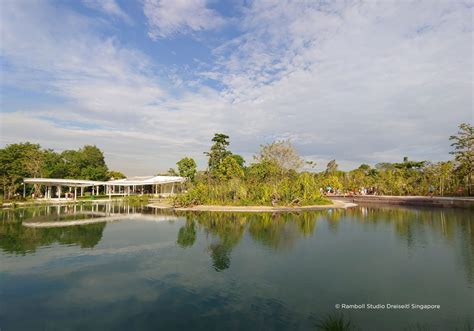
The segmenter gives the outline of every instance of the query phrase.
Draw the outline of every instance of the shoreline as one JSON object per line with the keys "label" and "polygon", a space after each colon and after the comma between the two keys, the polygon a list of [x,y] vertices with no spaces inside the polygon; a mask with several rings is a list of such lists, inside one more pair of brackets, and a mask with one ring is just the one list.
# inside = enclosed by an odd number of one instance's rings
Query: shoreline
{"label": "shoreline", "polygon": [[[191,207],[180,207],[176,208],[167,202],[152,198],[146,204],[147,207],[158,209],[169,209],[179,211],[220,211],[251,212],[284,212],[316,210],[336,208],[347,208],[356,206],[360,204],[402,205],[444,208],[474,208],[474,197],[447,197],[435,196],[431,197],[427,196],[374,196],[370,195],[344,196],[326,196],[334,203],[326,205],[294,206],[252,206],[212,205],[199,205]],[[117,198],[109,199],[105,198],[92,200],[86,199],[77,200],[67,199],[38,200],[32,201],[6,202],[1,204],[0,208],[18,208],[34,206],[51,205],[84,204],[101,204],[106,203],[121,202],[125,200],[124,198]]]}
{"label": "shoreline", "polygon": [[426,196],[391,196],[385,195],[381,196],[373,195],[358,195],[354,196],[335,196],[335,198],[345,202],[361,203],[366,204],[375,204],[398,205],[424,207],[447,208],[474,208],[474,197],[455,197],[433,196],[434,197]]}
{"label": "shoreline", "polygon": [[287,206],[279,206],[275,207],[271,206],[240,206],[218,205],[200,205],[189,207],[174,207],[170,205],[162,203],[153,203],[146,206],[158,209],[170,209],[174,211],[200,211],[223,212],[295,212],[330,209],[344,209],[357,206],[357,204],[338,200],[332,200],[332,204],[322,205],[296,206],[297,207]]}

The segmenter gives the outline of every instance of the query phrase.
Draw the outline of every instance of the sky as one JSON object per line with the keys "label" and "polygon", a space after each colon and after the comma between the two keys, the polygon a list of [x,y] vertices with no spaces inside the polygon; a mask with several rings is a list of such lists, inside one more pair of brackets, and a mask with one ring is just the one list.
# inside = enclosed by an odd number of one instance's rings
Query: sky
{"label": "sky", "polygon": [[103,150],[109,167],[129,175],[151,175],[165,171],[186,155],[195,158],[201,169],[207,164],[203,153],[209,149],[214,132],[230,135],[230,149],[251,163],[260,145],[288,138],[302,156],[317,163],[316,169],[324,169],[329,160],[336,159],[342,169],[352,169],[362,163],[397,162],[403,159],[442,161],[451,158],[449,136],[456,133],[459,123],[474,123],[473,92],[473,1],[310,1],[102,0],[64,1],[4,0],[0,2],[0,146],[28,141],[59,151],[94,144]]}

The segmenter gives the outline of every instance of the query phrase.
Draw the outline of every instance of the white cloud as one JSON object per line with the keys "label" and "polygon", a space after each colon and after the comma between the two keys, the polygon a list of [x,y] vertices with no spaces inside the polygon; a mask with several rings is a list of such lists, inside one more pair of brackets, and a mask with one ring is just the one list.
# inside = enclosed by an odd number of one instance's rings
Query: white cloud
{"label": "white cloud", "polygon": [[342,7],[338,4],[321,7],[312,4],[256,2],[247,11],[243,25],[247,33],[217,49],[216,54],[221,59],[214,73],[227,86],[226,97],[239,107],[252,112],[254,132],[270,139],[290,133],[296,137],[295,143],[305,155],[318,153],[321,159],[337,158],[375,163],[383,151],[393,151],[387,161],[393,161],[407,155],[413,158],[448,158],[449,136],[461,121],[473,121],[472,88],[471,9],[460,3],[433,2],[395,3],[383,2],[355,3]]}
{"label": "white cloud", "polygon": [[[2,143],[32,140],[50,148],[77,148],[86,143],[96,144],[103,149],[111,167],[129,174],[152,174],[170,167],[182,156],[196,157],[204,167],[203,151],[208,150],[211,136],[217,131],[231,135],[232,150],[250,158],[260,144],[279,138],[290,138],[305,157],[318,161],[318,168],[323,168],[328,160],[336,158],[343,167],[352,167],[356,164],[399,160],[403,157],[438,160],[449,158],[449,136],[460,122],[473,122],[472,85],[472,10],[459,2],[408,2],[332,3],[322,6],[312,3],[276,2],[256,2],[243,10],[242,34],[213,51],[217,58],[211,71],[195,74],[219,81],[225,88],[221,90],[210,88],[197,81],[191,90],[183,83],[178,93],[169,93],[168,72],[158,70],[152,59],[140,51],[126,47],[113,37],[103,37],[95,31],[102,23],[64,9],[37,3],[12,2],[1,6],[1,57],[7,61],[1,84],[31,89],[65,99],[60,105],[47,103],[23,107],[22,111],[2,113]],[[217,14],[206,7],[204,2],[162,3],[145,1],[145,6],[154,18],[150,20],[151,33],[157,38],[212,28],[197,22],[204,17]],[[173,71],[173,80],[180,80]]]}
{"label": "white cloud", "polygon": [[84,3],[89,7],[103,12],[111,16],[119,18],[130,24],[132,21],[130,17],[120,7],[115,0],[83,0]]}
{"label": "white cloud", "polygon": [[207,7],[206,0],[144,0],[144,13],[148,20],[149,28],[149,36],[153,39],[163,38],[175,35],[180,33],[183,34],[190,32],[214,29],[224,24],[224,19],[214,10]]}

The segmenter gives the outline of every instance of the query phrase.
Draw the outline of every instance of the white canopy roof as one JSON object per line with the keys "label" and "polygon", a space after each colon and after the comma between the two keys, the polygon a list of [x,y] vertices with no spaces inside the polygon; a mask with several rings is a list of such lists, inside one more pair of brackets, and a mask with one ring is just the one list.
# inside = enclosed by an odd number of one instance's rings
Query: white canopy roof
{"label": "white canopy roof", "polygon": [[177,183],[183,183],[186,179],[185,177],[173,176],[146,176],[144,177],[131,177],[124,179],[113,180],[106,182],[107,184],[124,186],[131,185],[152,185],[156,184]]}
{"label": "white canopy roof", "polygon": [[87,180],[67,179],[45,178],[24,178],[23,182],[25,183],[32,184],[38,184],[56,186],[56,185],[71,186],[90,186],[103,185],[108,182],[106,182]]}
{"label": "white canopy roof", "polygon": [[38,184],[55,186],[59,185],[66,186],[87,186],[110,185],[122,186],[141,185],[151,185],[173,183],[181,183],[187,180],[185,177],[173,176],[143,176],[141,177],[131,177],[124,179],[105,181],[80,180],[78,179],[67,179],[45,178],[24,178],[24,183],[33,184]]}

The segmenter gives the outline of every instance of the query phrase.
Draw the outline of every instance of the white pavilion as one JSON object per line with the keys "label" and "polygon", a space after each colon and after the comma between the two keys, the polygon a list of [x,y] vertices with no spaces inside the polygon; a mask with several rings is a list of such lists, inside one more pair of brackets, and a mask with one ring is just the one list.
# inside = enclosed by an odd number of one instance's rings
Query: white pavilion
{"label": "white pavilion", "polygon": [[186,177],[172,176],[142,176],[140,177],[130,177],[123,179],[104,181],[98,181],[74,179],[36,178],[24,178],[23,183],[28,184],[44,186],[44,199],[50,199],[66,197],[76,198],[84,196],[85,190],[90,190],[92,195],[98,195],[101,191],[110,197],[115,196],[123,196],[148,194],[160,197],[164,197],[174,195],[182,190],[182,184],[186,181]]}

